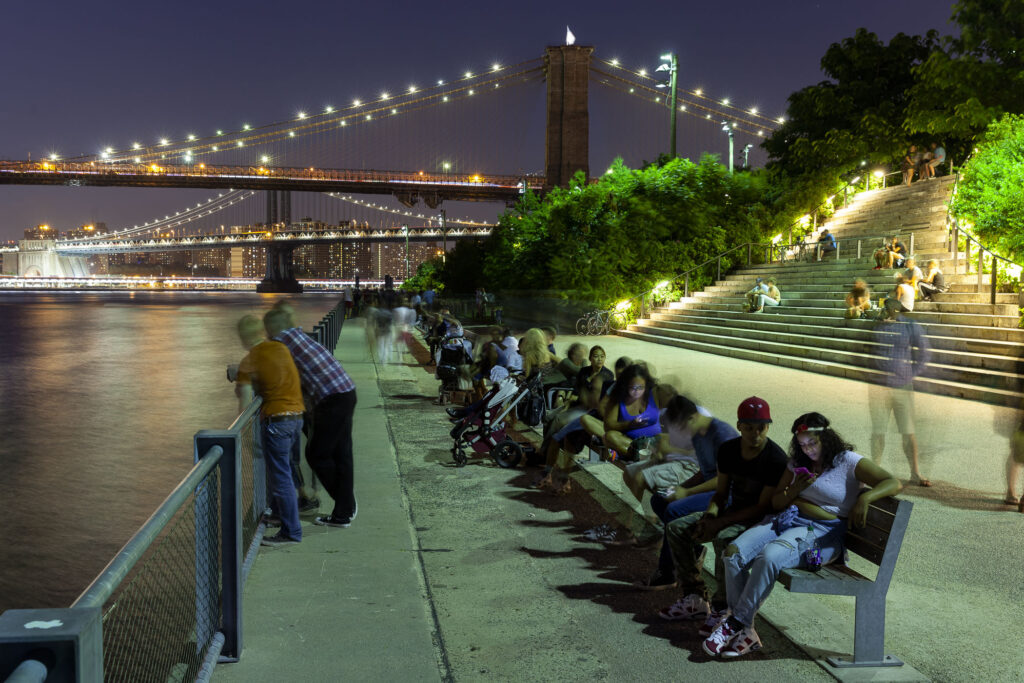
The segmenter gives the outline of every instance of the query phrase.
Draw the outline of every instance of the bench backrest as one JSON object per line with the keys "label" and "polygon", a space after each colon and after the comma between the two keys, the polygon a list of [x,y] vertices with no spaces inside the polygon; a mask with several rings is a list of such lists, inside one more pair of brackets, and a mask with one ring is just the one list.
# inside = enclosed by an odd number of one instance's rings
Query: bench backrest
{"label": "bench backrest", "polygon": [[913,504],[909,501],[888,497],[873,502],[869,508],[867,523],[864,528],[849,527],[844,540],[846,549],[879,566],[875,583],[884,590],[888,587],[903,540]]}

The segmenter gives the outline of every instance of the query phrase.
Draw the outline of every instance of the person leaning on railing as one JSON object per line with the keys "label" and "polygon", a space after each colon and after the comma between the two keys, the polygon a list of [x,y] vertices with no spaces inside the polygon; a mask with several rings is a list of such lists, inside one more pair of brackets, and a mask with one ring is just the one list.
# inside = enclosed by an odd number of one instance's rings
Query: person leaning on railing
{"label": "person leaning on railing", "polygon": [[265,316],[264,322],[268,335],[284,344],[290,351],[305,391],[313,401],[312,435],[306,449],[307,461],[334,502],[333,514],[315,517],[315,525],[348,528],[358,512],[353,483],[353,456],[352,427],[356,398],[356,386],[342,366],[326,348],[310,338],[295,322],[289,305],[276,307]]}
{"label": "person leaning on railing", "polygon": [[255,390],[263,400],[261,411],[261,435],[266,458],[271,497],[271,511],[280,519],[281,528],[277,535],[263,538],[262,545],[284,545],[301,542],[302,534],[296,492],[292,477],[290,456],[295,441],[300,438],[303,421],[304,405],[298,371],[287,347],[277,341],[263,339],[264,327],[269,337],[273,334],[265,319],[263,325],[255,316],[247,315],[239,320],[237,327],[240,340],[248,352],[238,366],[236,392],[243,407],[251,401]]}

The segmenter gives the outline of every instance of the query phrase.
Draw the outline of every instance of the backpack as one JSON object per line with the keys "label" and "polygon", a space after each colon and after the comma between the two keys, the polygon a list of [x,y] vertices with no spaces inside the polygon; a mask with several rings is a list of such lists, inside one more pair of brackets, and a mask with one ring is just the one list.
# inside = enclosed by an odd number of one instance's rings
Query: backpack
{"label": "backpack", "polygon": [[544,396],[532,391],[522,399],[517,407],[517,413],[520,421],[531,427],[538,426],[543,420],[545,409],[545,405]]}

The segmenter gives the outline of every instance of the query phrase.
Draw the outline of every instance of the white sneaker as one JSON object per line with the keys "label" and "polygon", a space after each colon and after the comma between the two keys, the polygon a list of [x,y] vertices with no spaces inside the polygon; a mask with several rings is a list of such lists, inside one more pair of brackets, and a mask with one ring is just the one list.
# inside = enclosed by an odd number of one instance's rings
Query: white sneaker
{"label": "white sneaker", "polygon": [[658,615],[663,619],[669,621],[691,620],[692,621],[706,619],[711,612],[710,604],[702,597],[696,594],[690,594],[679,600],[672,605],[659,611]]}
{"label": "white sneaker", "polygon": [[734,636],[729,644],[721,652],[721,656],[727,658],[736,658],[744,655],[750,652],[761,649],[762,645],[761,641],[755,630],[750,625],[741,630]]}

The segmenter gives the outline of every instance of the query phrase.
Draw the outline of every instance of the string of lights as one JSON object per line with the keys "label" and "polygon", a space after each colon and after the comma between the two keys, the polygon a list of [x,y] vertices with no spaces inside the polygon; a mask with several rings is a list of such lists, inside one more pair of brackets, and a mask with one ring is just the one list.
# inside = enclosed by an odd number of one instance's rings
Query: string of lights
{"label": "string of lights", "polygon": [[279,139],[296,138],[330,129],[371,121],[383,115],[392,115],[421,108],[426,102],[430,105],[456,101],[498,89],[505,83],[524,77],[542,74],[541,58],[507,66],[492,64],[490,68],[478,72],[466,71],[461,78],[448,81],[442,79],[433,85],[422,88],[412,85],[393,94],[385,89],[376,99],[364,101],[355,97],[347,107],[326,106],[323,111],[313,114],[300,111],[292,118],[255,126],[244,124],[239,129],[229,130],[218,129],[214,134],[201,137],[189,132],[182,140],[159,138],[156,144],[145,145],[137,141],[120,149],[107,147],[97,154],[89,154],[63,158],[55,151],[46,156],[51,160],[71,160],[126,161],[130,159],[136,163],[173,155],[181,155],[188,161],[195,156],[244,147],[261,142],[270,142]]}
{"label": "string of lights", "polygon": [[[440,223],[440,217],[427,215],[420,213],[414,214],[410,211],[404,211],[396,209],[379,204],[358,199],[350,195],[343,195],[336,193],[324,193],[329,196],[343,201],[378,211],[400,216],[425,220],[430,224]],[[467,219],[445,218],[447,224],[465,225],[478,227],[493,225],[490,223]]]}
{"label": "string of lights", "polygon": [[[731,126],[734,130],[744,132],[756,137],[764,137],[767,131],[775,128],[753,124],[728,112],[724,112],[704,105],[698,102],[692,102],[682,98],[677,98],[679,111],[689,116],[701,119],[720,122],[724,119],[731,122]],[[600,84],[628,95],[636,97],[646,102],[657,104],[662,107],[666,106],[665,95],[657,90],[640,84],[636,84],[629,81],[596,69],[591,69],[597,74],[606,79],[596,81]]]}
{"label": "string of lights", "polygon": [[[747,109],[734,106],[728,98],[717,100],[705,95],[702,88],[690,90],[679,87],[678,91],[692,98],[706,100],[728,108],[747,116],[752,116],[765,122],[764,127],[783,124],[786,120],[783,116],[772,118],[759,113],[758,107],[754,106]],[[618,59],[606,60],[595,56],[594,61],[602,63],[617,70],[630,74],[639,79],[657,83],[657,79],[649,75],[646,69],[634,70],[621,65]]]}

